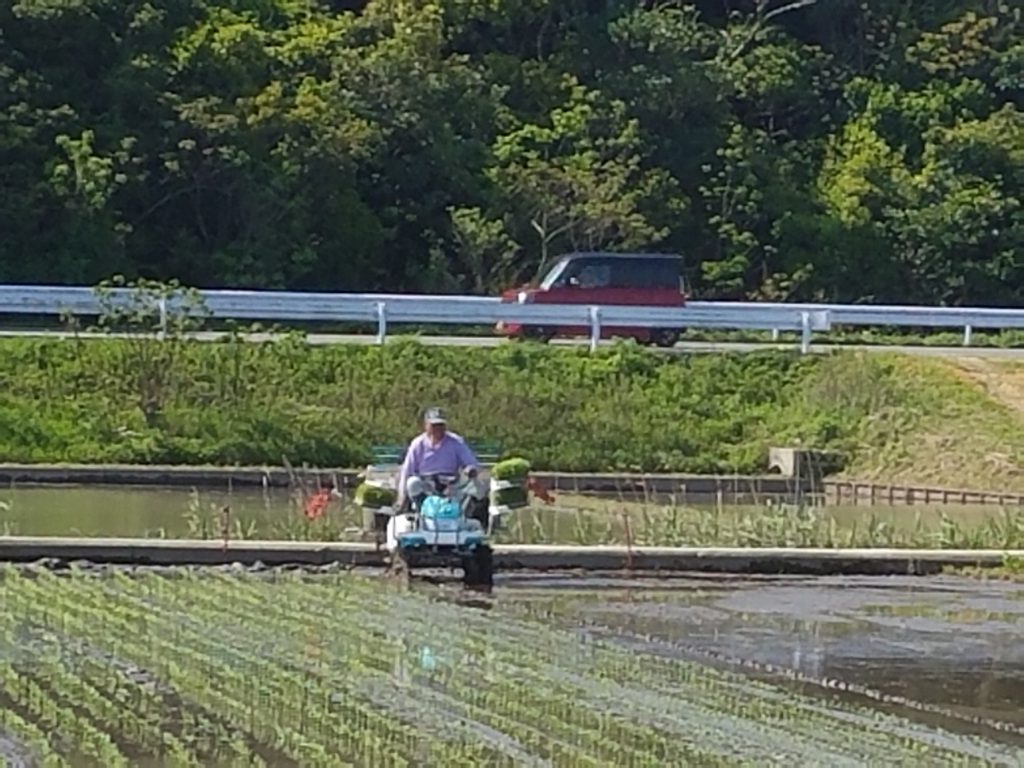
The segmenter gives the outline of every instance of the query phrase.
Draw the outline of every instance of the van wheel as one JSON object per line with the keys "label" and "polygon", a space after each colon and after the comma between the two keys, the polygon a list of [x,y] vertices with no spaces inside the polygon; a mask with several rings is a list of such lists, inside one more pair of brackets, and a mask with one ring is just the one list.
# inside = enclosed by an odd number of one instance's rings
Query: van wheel
{"label": "van wheel", "polygon": [[679,340],[680,332],[674,329],[657,329],[652,332],[651,337],[652,342],[658,347],[667,348],[674,347]]}
{"label": "van wheel", "polygon": [[548,329],[542,326],[531,326],[524,329],[523,337],[526,339],[536,341],[540,343],[547,343],[553,338],[554,333]]}

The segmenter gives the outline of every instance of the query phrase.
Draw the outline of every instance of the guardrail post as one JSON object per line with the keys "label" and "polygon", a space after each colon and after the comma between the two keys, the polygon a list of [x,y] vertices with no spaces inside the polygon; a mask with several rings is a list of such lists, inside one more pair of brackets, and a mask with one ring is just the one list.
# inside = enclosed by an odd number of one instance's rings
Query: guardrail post
{"label": "guardrail post", "polygon": [[600,312],[599,307],[595,306],[589,307],[590,325],[590,350],[595,351],[599,345],[601,331],[600,320],[599,316]]}
{"label": "guardrail post", "polygon": [[167,331],[168,320],[167,309],[167,302],[166,297],[161,297],[158,304],[159,312],[159,324],[158,339],[162,341],[165,340]]}
{"label": "guardrail post", "polygon": [[385,342],[387,326],[386,315],[386,302],[382,301],[377,301],[376,305],[377,325],[378,323],[376,342],[379,345],[383,345]]}
{"label": "guardrail post", "polygon": [[780,332],[778,328],[771,328],[771,338],[773,342],[777,342],[780,336]]}
{"label": "guardrail post", "polygon": [[972,326],[968,324],[964,326],[963,346],[971,346],[972,330]]}
{"label": "guardrail post", "polygon": [[811,339],[811,330],[810,313],[804,310],[801,314],[801,352],[806,355],[809,351]]}

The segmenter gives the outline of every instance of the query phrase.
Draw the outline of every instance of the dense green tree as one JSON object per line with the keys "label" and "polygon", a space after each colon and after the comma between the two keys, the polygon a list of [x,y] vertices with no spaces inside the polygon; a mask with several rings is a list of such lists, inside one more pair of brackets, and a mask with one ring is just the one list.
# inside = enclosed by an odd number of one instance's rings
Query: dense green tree
{"label": "dense green tree", "polygon": [[706,297],[932,302],[1017,305],[1024,301],[1024,48],[1020,5],[996,0],[747,0],[640,3],[612,0],[12,0],[0,8],[0,281],[93,283],[115,272],[214,286],[493,292],[537,275],[558,252],[578,248],[677,250],[686,256],[694,286]]}
{"label": "dense green tree", "polygon": [[1015,19],[980,19],[970,11],[935,34],[925,34],[908,52],[907,85],[855,78],[849,89],[854,115],[831,140],[822,168],[819,190],[829,209],[849,232],[874,241],[881,250],[865,262],[872,271],[858,287],[868,295],[891,301],[1008,304],[1020,303],[1024,286],[1024,255],[1020,252],[1023,196],[1021,163],[1024,144],[1024,117],[994,76],[1003,77],[1010,53],[989,45],[996,40],[995,30],[1015,25]]}
{"label": "dense green tree", "polygon": [[619,101],[608,102],[600,93],[572,83],[566,103],[556,108],[544,122],[519,125],[495,140],[493,165],[486,170],[502,206],[519,232],[518,243],[528,243],[527,226],[534,231],[536,263],[531,259],[524,264],[530,272],[544,272],[551,259],[558,251],[609,248],[641,249],[657,244],[667,236],[669,216],[682,205],[672,178],[664,170],[645,168],[637,119],[629,119],[625,104]]}

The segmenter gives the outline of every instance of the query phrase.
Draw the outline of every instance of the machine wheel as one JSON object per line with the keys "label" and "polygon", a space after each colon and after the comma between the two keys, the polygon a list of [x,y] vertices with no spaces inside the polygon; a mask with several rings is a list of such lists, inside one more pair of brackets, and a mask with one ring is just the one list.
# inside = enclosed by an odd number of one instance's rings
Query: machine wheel
{"label": "machine wheel", "polygon": [[373,535],[373,539],[378,545],[384,542],[386,538],[389,519],[389,515],[378,513],[374,508],[363,508],[363,531]]}
{"label": "machine wheel", "polygon": [[656,346],[664,348],[670,348],[675,346],[679,339],[680,335],[679,331],[675,329],[654,329],[651,334],[651,340]]}
{"label": "machine wheel", "polygon": [[389,516],[378,512],[372,508],[363,508],[363,528],[365,532],[371,532],[382,533],[386,532]]}
{"label": "machine wheel", "polygon": [[464,585],[468,587],[484,587],[489,588],[493,586],[493,554],[491,548],[485,545],[477,548],[474,553],[463,560],[464,580]]}

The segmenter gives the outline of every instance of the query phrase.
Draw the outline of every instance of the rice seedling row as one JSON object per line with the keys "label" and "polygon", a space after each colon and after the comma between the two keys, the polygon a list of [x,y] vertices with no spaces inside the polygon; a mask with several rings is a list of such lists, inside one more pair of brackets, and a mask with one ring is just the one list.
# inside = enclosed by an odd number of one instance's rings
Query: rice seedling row
{"label": "rice seedling row", "polygon": [[[540,654],[540,658],[545,658],[550,654],[555,656],[556,663],[550,673],[557,676],[562,669],[571,669],[579,665],[582,659],[578,657],[558,657],[559,647],[545,648],[545,653]],[[499,637],[494,637],[481,641],[485,647],[491,646],[499,650],[505,638],[518,631],[518,627],[503,625]],[[295,591],[284,603],[289,605],[302,601],[313,585],[285,584],[286,588]],[[473,628],[479,632],[493,632],[493,622],[470,612],[463,617],[463,621],[474,622],[480,626]],[[423,613],[425,607],[422,601],[413,601],[409,604],[400,604],[398,608],[402,614],[416,619],[418,613]],[[517,644],[517,648],[526,648],[535,647],[537,643],[537,633],[532,628],[528,628]],[[447,617],[434,615],[433,621],[427,614],[418,617],[424,622],[424,626],[437,626],[438,622],[445,622]],[[436,614],[438,610],[445,610],[445,605],[429,607],[429,612]],[[375,619],[376,613],[361,619],[361,624]],[[749,691],[743,691],[739,698],[741,702],[749,698]],[[651,680],[656,680],[663,676],[660,671],[656,670]],[[317,606],[313,604],[304,610],[318,610]],[[378,631],[382,632],[387,630],[387,626],[378,626]],[[812,724],[808,731],[813,734],[816,730]],[[399,603],[404,599],[400,596],[393,596]],[[512,670],[521,676],[522,669]],[[470,632],[468,636],[473,637],[475,632]],[[459,617],[453,616],[453,621]]]}
{"label": "rice seedling row", "polygon": [[[363,606],[353,602],[351,611],[346,603],[344,612],[349,621],[344,625],[331,632],[331,638],[340,639],[347,631],[354,642],[365,642],[365,629],[374,619],[373,615],[355,615],[353,611]],[[245,600],[241,596],[234,606],[234,610],[243,610],[243,615],[250,615],[249,611],[261,611],[268,608],[254,592],[248,596],[253,601],[242,608],[241,603]],[[473,707],[475,717],[481,717],[496,726],[507,725],[501,714]],[[286,610],[284,616],[288,622],[300,621],[303,615],[309,615],[309,611],[318,611],[323,609],[322,603],[299,610],[298,614]],[[223,604],[215,595],[215,590],[207,590],[201,599],[214,602],[211,607],[215,608],[217,603]],[[460,692],[467,696],[474,696],[477,692],[477,686],[468,684]],[[294,605],[290,598],[270,606],[269,610],[282,610],[282,606]],[[374,672],[381,674],[388,673],[390,666],[386,663],[381,670],[359,669],[361,673]],[[422,687],[410,693],[410,697],[421,697],[425,692]],[[381,636],[388,631],[388,627],[375,627],[376,633]],[[358,666],[367,659],[359,658],[352,666]],[[555,749],[565,752],[556,742]],[[457,706],[457,699],[451,699],[452,705]],[[238,584],[230,584],[231,589],[236,589]],[[461,704],[466,708],[466,703],[464,699]],[[375,664],[372,657],[369,664]]]}
{"label": "rice seedling row", "polygon": [[[200,689],[200,700],[209,706],[233,709],[238,716],[252,720],[268,732],[278,748],[282,739],[291,757],[304,761],[312,759],[322,752],[319,742],[340,741],[348,753],[363,754],[369,750],[368,761],[374,764],[403,764],[398,757],[390,754],[395,738],[386,744],[377,735],[382,729],[409,745],[419,744],[411,728],[395,724],[376,709],[364,704],[354,709],[346,698],[334,698],[329,705],[341,719],[334,723],[347,732],[329,731],[322,720],[308,720],[305,706],[308,699],[331,697],[333,690],[310,690],[313,678],[289,669],[287,665],[275,665],[270,655],[254,647],[257,634],[245,635],[248,629],[234,628],[229,636],[217,638],[208,631],[214,624],[183,621],[172,612],[140,604],[119,603],[112,615],[115,625],[96,629],[95,615],[108,607],[93,589],[77,590],[84,583],[74,579],[74,602],[86,606],[74,627],[76,631],[94,633],[93,640],[101,640],[107,629],[128,638],[138,627],[132,627],[132,621],[146,621],[148,611],[150,638],[159,636],[148,650],[123,641],[116,651],[121,656],[142,657],[141,663],[160,665],[159,651],[173,654],[176,647],[185,647],[184,656],[198,664],[197,674],[185,682],[190,693],[201,679],[212,685],[213,690]],[[245,701],[261,698],[267,705],[259,710],[238,705],[235,698]],[[274,733],[275,723],[293,723],[301,721],[300,730],[282,726]],[[255,691],[249,682],[259,678],[260,686]],[[165,672],[173,679],[177,670],[169,667]],[[448,759],[455,756],[442,754],[433,759]],[[294,696],[296,689],[304,694],[300,700]],[[224,697],[219,691],[228,691],[233,698]],[[187,667],[182,663],[184,677],[188,675]],[[133,581],[123,577],[130,587]],[[332,760],[329,764],[345,764]]]}
{"label": "rice seedling row", "polygon": [[[104,728],[115,740],[121,735],[128,741],[144,745],[162,742],[165,738],[162,731],[148,720],[153,711],[152,706],[147,707],[146,691],[140,688],[132,691],[118,685],[111,669],[103,667],[75,653],[72,644],[61,647],[53,647],[65,639],[49,633],[36,633],[30,643],[33,658],[27,664],[25,660],[7,663],[2,671],[8,681],[21,679],[44,688],[51,702],[59,707],[65,707],[95,723],[102,723]],[[5,621],[4,632],[9,635],[14,623]],[[7,691],[18,691],[17,685],[12,684]]]}
{"label": "rice seedling row", "polygon": [[[497,636],[482,642],[497,650],[502,643],[511,640],[521,647],[534,649],[538,657],[550,660],[550,667],[543,672],[552,676],[564,674],[563,670],[578,668],[584,659],[578,653],[570,656],[564,653],[565,648],[580,647],[565,643],[561,636],[554,647],[538,647],[548,635],[539,635],[532,626],[521,632],[518,625],[503,622]],[[681,669],[686,669],[687,665],[659,658],[640,657],[641,670],[647,669],[647,675],[634,677],[643,691],[659,685],[664,680],[677,680]],[[735,685],[735,680],[719,675],[716,679],[716,687],[737,689],[731,701],[725,702],[724,709],[748,706],[754,691],[745,679],[742,685]],[[493,621],[488,617],[469,614],[464,620],[479,624],[468,634],[494,632]],[[877,721],[899,725],[903,720],[882,718],[871,708],[859,708],[868,723]],[[713,705],[717,698],[708,699],[706,686],[701,690],[684,691],[672,690],[673,694],[684,694]],[[808,737],[820,739],[820,726],[830,726],[828,722],[811,722],[803,729]],[[771,700],[778,698],[778,689],[766,686],[757,689],[758,696]],[[713,673],[707,668],[691,665],[687,668],[699,670],[696,679],[702,682]],[[411,605],[402,604],[398,609],[405,616],[415,616],[415,603]],[[793,728],[801,726],[808,720],[806,711],[800,718],[787,720]],[[288,598],[288,604],[303,600],[303,593],[309,588],[299,587],[301,591]],[[885,754],[892,745],[887,741],[879,741],[880,754]],[[917,734],[927,741],[930,737],[928,731],[922,727]],[[802,699],[799,703],[803,706],[812,705],[815,699]],[[962,746],[971,751],[970,741],[961,741]],[[520,667],[515,670],[517,675],[529,674]],[[751,711],[755,716],[761,717],[766,713]],[[864,741],[863,735],[858,735],[858,744]],[[956,742],[956,737],[943,735],[944,739],[949,738]],[[429,609],[436,614],[438,608],[433,606]],[[435,616],[435,622],[444,620]],[[612,673],[621,669],[619,665]]]}
{"label": "rice seedling row", "polygon": [[[648,755],[645,748],[643,756],[655,761],[670,757],[694,759],[698,753],[685,745],[685,740],[692,735],[692,726],[688,725],[677,734],[684,739],[682,743],[652,733],[647,729],[641,734],[608,720],[608,714],[602,707],[594,713],[579,710],[581,703],[578,697],[582,690],[578,683],[570,682],[564,691],[550,691],[550,681],[559,679],[561,666],[579,664],[580,658],[564,657],[563,649],[553,646],[544,650],[557,655],[553,664],[531,669],[523,657],[523,649],[533,649],[536,638],[528,633],[518,642],[510,644],[504,636],[504,627],[496,634],[493,627],[486,622],[474,626],[465,646],[452,646],[444,636],[429,638],[430,628],[442,617],[429,618],[421,601],[412,601],[408,605],[401,603],[395,607],[404,615],[419,621],[425,630],[423,642],[434,641],[443,646],[448,642],[447,653],[465,659],[487,657],[486,666],[488,678],[503,682],[502,697],[491,697],[485,709],[476,708],[476,716],[486,718],[493,712],[497,724],[510,722],[552,728],[564,722],[570,738],[578,738],[580,734],[590,734],[596,743],[607,740],[617,759],[631,741],[646,741],[647,745],[657,744],[660,748],[657,754]],[[288,592],[288,598],[275,605],[293,622],[306,612],[320,610],[321,604],[309,597],[308,590],[316,585],[287,583],[280,586]],[[359,616],[359,621],[347,626],[369,628],[379,636],[393,630],[386,616],[372,613]],[[450,689],[471,699],[475,705],[480,693],[476,681],[455,676],[445,680]],[[430,612],[446,612],[446,605],[428,606]],[[609,740],[602,734],[609,728],[613,731]],[[517,679],[524,682],[516,685],[507,681]],[[416,690],[415,696],[423,696],[423,690]],[[686,753],[673,756],[673,751]]]}
{"label": "rice seedling row", "polygon": [[34,723],[48,731],[60,731],[60,738],[73,742],[75,746],[69,757],[81,759],[95,760],[102,764],[117,766],[127,766],[128,762],[115,745],[109,734],[98,728],[79,710],[57,697],[37,682],[32,676],[20,674],[8,664],[0,668],[0,681],[10,700],[24,716],[31,717]]}
{"label": "rice seedling row", "polygon": [[[779,743],[780,731],[788,731],[787,738],[801,738],[792,743],[796,758],[812,753],[822,741],[822,733],[838,747],[848,749],[851,743],[842,739],[850,733],[832,728],[834,717],[824,710],[823,717],[809,717],[805,710],[794,718],[792,708],[806,709],[814,700],[788,700],[775,688],[751,686],[745,679],[739,684],[704,668],[656,658],[635,657],[627,665],[618,653],[609,662],[600,646],[595,645],[590,660],[592,669],[602,681],[620,685],[615,691],[596,689],[593,680],[571,672],[580,667],[581,655],[560,653],[562,647],[543,648],[538,657],[549,660],[543,667],[510,669],[517,677],[532,676],[544,680],[567,679],[575,688],[573,701],[582,706],[591,705],[606,711],[628,701],[631,716],[644,709],[661,730],[679,739],[693,738],[695,723],[705,723],[719,715],[722,719],[722,732],[728,734],[720,748],[728,749],[746,734],[754,740],[748,749],[770,749]],[[884,731],[876,734],[871,731],[891,722],[868,719],[872,726],[868,732],[855,735],[860,754],[866,754],[875,740],[879,756],[884,756],[892,747],[892,740]],[[534,631],[520,632],[518,625],[503,624],[502,639],[535,649],[540,641]],[[705,743],[713,742],[718,731],[712,728],[703,738]],[[917,748],[916,740],[907,738],[907,748]],[[653,700],[652,692],[664,692],[657,701]],[[764,721],[771,723],[771,729],[757,726]],[[780,702],[781,706],[765,706],[771,702]],[[699,706],[691,707],[689,702],[699,702]],[[928,734],[923,728],[919,736]]]}
{"label": "rice seedling row", "polygon": [[[167,677],[188,690],[187,698],[195,698],[203,707],[227,713],[230,721],[238,724],[248,720],[249,724],[275,748],[281,750],[295,765],[307,755],[295,745],[302,743],[303,737],[286,725],[274,726],[274,718],[286,718],[290,713],[287,709],[275,705],[283,692],[271,686],[261,688],[258,692],[264,698],[259,704],[267,709],[265,716],[255,717],[251,705],[247,708],[239,705],[240,686],[245,684],[243,674],[232,671],[215,670],[201,658],[199,672],[184,665],[168,668]],[[129,644],[120,646],[119,652],[145,660],[153,660],[150,656],[136,653],[138,649]],[[174,645],[162,643],[154,650],[172,652]],[[207,685],[215,686],[214,691],[202,688],[204,677]],[[187,639],[181,634],[180,639]],[[183,651],[194,656],[190,651]]]}
{"label": "rice seedling row", "polygon": [[0,738],[5,738],[8,743],[6,754],[1,753],[14,767],[20,763],[31,765],[38,765],[44,768],[66,768],[70,765],[65,759],[55,752],[50,740],[37,724],[23,717],[11,707],[9,699],[5,701],[5,697],[0,697],[0,726],[9,736],[5,737],[0,732]]}
{"label": "rice seedling row", "polygon": [[[22,678],[43,691],[52,705],[88,722],[109,737],[123,753],[122,757],[162,753],[176,765],[204,765],[214,758],[218,764],[231,764],[242,759],[245,765],[266,765],[260,754],[249,754],[244,733],[227,727],[214,712],[195,710],[180,699],[173,690],[144,674],[133,679],[125,668],[130,667],[94,650],[77,638],[61,632],[39,631],[12,637],[10,614],[4,614],[3,638],[29,647],[16,659],[7,661],[0,671],[15,679]],[[74,631],[75,624],[66,620],[62,629]],[[112,764],[131,764],[111,755]],[[14,685],[7,690],[17,692],[18,688]]]}
{"label": "rice seedling row", "polygon": [[[579,665],[581,658],[561,658],[557,657],[558,647],[544,649],[547,653],[540,653],[541,658],[546,657],[548,653],[555,654],[555,662],[551,670],[546,670],[546,674],[557,676],[561,670]],[[282,584],[283,588],[296,590],[282,604],[291,605],[299,604],[308,597],[309,590],[317,588],[314,584]],[[499,650],[504,639],[516,630],[503,623],[499,637],[491,637],[481,641],[485,647]],[[493,624],[488,618],[474,618],[474,614],[468,614],[463,620],[481,624],[473,630],[484,633],[493,631]],[[422,601],[412,601],[410,605],[402,604],[395,606],[403,615],[413,618],[423,607]],[[535,631],[528,630],[517,645],[517,648],[536,648],[538,638]],[[739,706],[750,697],[750,691],[743,691],[736,697],[737,701],[733,706]],[[810,739],[818,732],[813,722],[806,730]],[[360,625],[374,621],[375,614],[365,617],[360,617]],[[523,676],[522,663],[512,670],[516,676]],[[441,606],[431,606],[429,610],[434,613],[445,608]],[[433,623],[444,622],[445,617],[435,615]],[[652,680],[657,680],[661,674],[661,670],[655,670]],[[302,610],[318,610],[314,604]],[[430,621],[429,617],[421,616],[426,625]],[[401,596],[391,596],[401,603]],[[385,631],[386,627],[378,626],[378,631]],[[574,697],[578,696],[579,691],[574,691]],[[694,695],[703,695],[701,691]],[[802,717],[798,722],[804,722]],[[469,632],[470,637],[475,633]]]}
{"label": "rice seedling row", "polygon": [[[374,672],[381,674],[390,672],[391,662],[385,658],[382,664],[378,664],[376,659],[356,656],[348,668],[350,672],[357,668],[359,672],[364,674]],[[338,634],[331,630],[331,636],[336,638],[347,629],[357,628],[351,639],[365,644],[365,636],[357,629],[365,624],[361,621],[354,621],[338,628]],[[200,601],[208,602],[207,608],[212,612],[220,611],[223,603],[213,590],[208,590]],[[229,636],[235,633],[244,633],[248,636],[252,636],[258,631],[258,627],[237,625],[227,629]],[[291,667],[286,654],[288,648],[276,648],[277,663]],[[488,716],[496,726],[502,724],[501,712],[496,713],[478,709],[478,713]],[[552,741],[552,749],[565,759],[568,748],[556,739]],[[308,664],[299,663],[298,671],[310,674],[318,674],[317,670],[310,669]],[[263,603],[249,606],[257,614],[268,609]],[[296,616],[286,612],[284,618],[289,621],[301,620],[302,615]],[[461,692],[468,696],[476,693],[476,687],[467,687]],[[412,697],[419,697],[423,692],[420,688],[408,694]],[[309,608],[315,612],[322,612],[322,604]],[[334,683],[341,685],[345,684],[344,676],[340,676]],[[272,612],[278,605],[287,605],[291,601],[283,601],[270,609]],[[206,628],[210,625],[204,620],[201,627]],[[252,615],[246,611],[241,614],[242,617]],[[223,622],[219,631],[226,631]],[[354,618],[351,613],[345,612],[350,618]],[[221,620],[231,617],[224,615]],[[366,662],[370,666],[362,666]],[[213,620],[212,613],[209,620]],[[577,755],[581,759],[586,757]],[[305,616],[312,615],[306,612]]]}
{"label": "rice seedling row", "polygon": [[[0,583],[0,638],[5,655],[30,628],[36,630],[35,665],[5,657],[0,668],[17,694],[9,729],[42,753],[74,756],[64,745],[42,741],[31,725],[69,716],[79,722],[74,749],[106,750],[106,764],[121,765],[128,753],[163,759],[165,765],[193,765],[202,757],[216,756],[216,764],[239,764],[252,756],[275,754],[302,765],[560,765],[731,765],[753,760],[780,763],[811,759],[824,763],[933,760],[969,765],[1014,754],[998,743],[943,734],[933,737],[912,721],[860,707],[829,702],[693,662],[636,653],[552,624],[542,611],[475,610],[388,587],[357,575],[264,574],[184,571],[173,575],[23,572],[8,567]],[[182,712],[216,712],[218,725],[204,732]],[[118,663],[147,671],[131,677],[118,670]]]}
{"label": "rice seedling row", "polygon": [[[130,647],[134,640],[137,628],[118,621],[116,616],[97,631],[96,626],[105,622],[97,617],[97,612],[90,610],[88,603],[84,603],[81,612],[81,618],[74,612],[74,601],[88,600],[88,595],[70,596],[53,596],[44,590],[39,593],[40,598],[45,595],[56,602],[63,600],[72,600],[71,606],[66,601],[57,607],[62,610],[61,628],[68,633],[73,633],[79,637],[94,639],[93,634],[98,635],[101,643],[106,629],[114,629],[115,635],[121,632],[122,638],[114,644],[119,653]],[[44,615],[39,620],[44,626],[49,624],[50,628],[57,629]],[[172,663],[164,666],[164,670],[170,670],[178,666]]]}
{"label": "rice seedling row", "polygon": [[[49,742],[41,732],[26,721],[22,720],[12,712],[7,715],[9,722],[5,728],[2,720],[0,720],[0,763],[10,768],[29,768],[33,766],[43,766],[47,768],[68,765],[50,749]],[[37,759],[35,755],[45,755],[44,759]],[[1,719],[7,714],[0,710]]]}
{"label": "rice seedling row", "polygon": [[[121,718],[104,711],[104,705],[109,704],[91,686],[67,675],[63,667],[43,645],[36,641],[33,648],[35,655],[30,673],[20,669],[22,665],[11,659],[0,660],[0,688],[4,693],[7,707],[16,710],[13,714],[28,716],[52,732],[56,732],[59,726],[63,736],[69,736],[80,745],[76,757],[102,760],[114,765],[127,764],[108,728],[101,725],[106,718],[116,721]],[[0,631],[7,644],[14,640],[10,616],[6,614],[0,622]]]}

